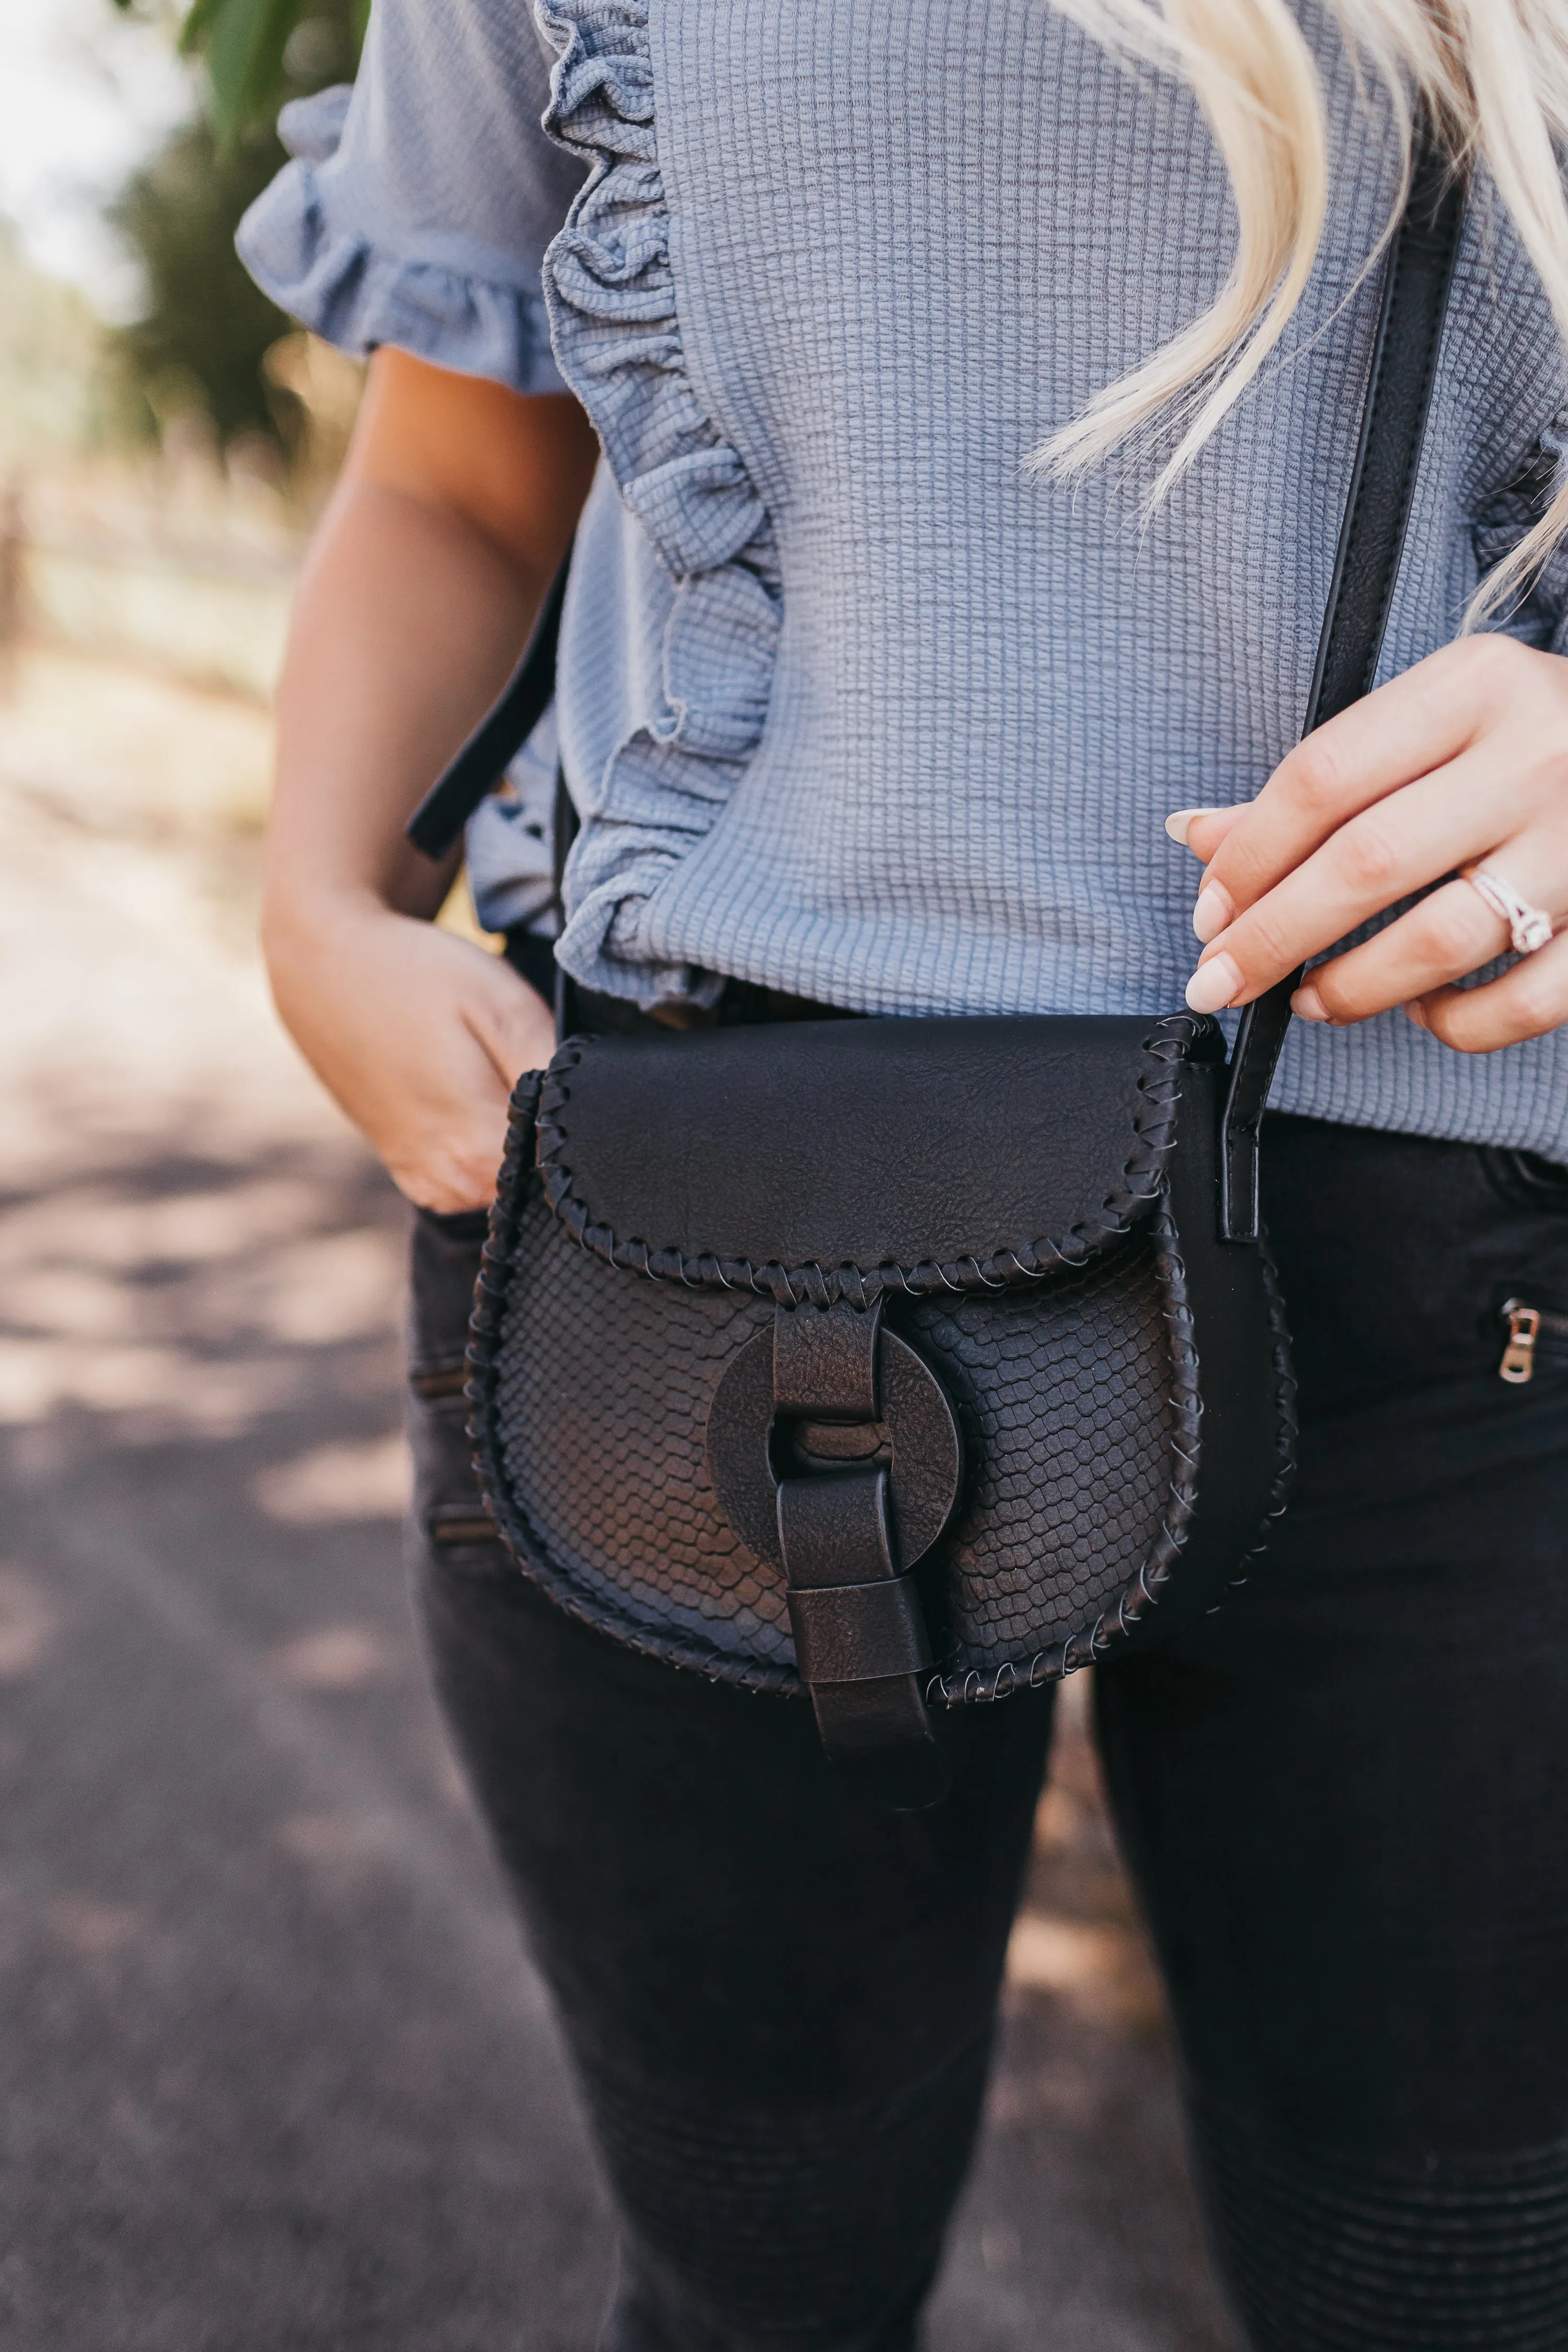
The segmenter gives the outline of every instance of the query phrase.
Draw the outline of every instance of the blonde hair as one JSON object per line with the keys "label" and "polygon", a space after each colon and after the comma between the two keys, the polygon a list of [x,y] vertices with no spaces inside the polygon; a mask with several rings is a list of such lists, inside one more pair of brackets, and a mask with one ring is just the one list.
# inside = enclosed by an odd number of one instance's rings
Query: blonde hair
{"label": "blonde hair", "polygon": [[[1289,0],[1053,0],[1058,9],[1121,57],[1184,74],[1203,110],[1230,179],[1239,226],[1231,271],[1213,305],[1142,364],[1102,392],[1032,455],[1030,469],[1068,478],[1091,467],[1157,418],[1170,421],[1178,436],[1146,502],[1157,507],[1258,374],[1300,303],[1317,256],[1329,200],[1330,169],[1324,92],[1316,62]],[[1568,210],[1553,141],[1568,137],[1568,0],[1330,0],[1360,73],[1370,72],[1389,92],[1403,165],[1392,230],[1409,180],[1415,107],[1424,100],[1457,168],[1483,160],[1542,281],[1563,341],[1568,344]],[[1568,483],[1531,530],[1483,583],[1466,625],[1493,614],[1521,592],[1568,529]]]}

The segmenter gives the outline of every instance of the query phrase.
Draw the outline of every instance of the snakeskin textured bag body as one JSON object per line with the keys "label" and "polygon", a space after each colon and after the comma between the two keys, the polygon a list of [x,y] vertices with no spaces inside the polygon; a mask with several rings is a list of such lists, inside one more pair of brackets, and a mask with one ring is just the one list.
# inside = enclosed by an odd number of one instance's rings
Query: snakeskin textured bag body
{"label": "snakeskin textured bag body", "polygon": [[1291,1429],[1289,1364],[1264,1248],[1220,1243],[1214,1216],[1225,1049],[1216,1024],[1184,1014],[1161,1021],[977,1019],[843,1022],[567,1041],[543,1077],[521,1088],[474,1319],[470,1390],[480,1475],[501,1535],[527,1570],[576,1614],[657,1655],[756,1689],[811,1688],[830,1752],[879,1784],[941,1780],[929,1707],[1003,1696],[1131,1643],[1150,1615],[1212,1606],[1283,1500]]}
{"label": "snakeskin textured bag body", "polygon": [[[1184,1012],[1157,1018],[832,1019],[638,1035],[569,1035],[547,1071],[521,1082],[476,1304],[470,1360],[471,1433],[490,1511],[521,1568],[583,1620],[664,1660],[760,1691],[808,1691],[835,1763],[886,1802],[929,1803],[946,1786],[941,1710],[995,1699],[1193,1623],[1244,1576],[1286,1494],[1294,1437],[1288,1344],[1258,1210],[1258,1135],[1297,974],[1244,1014],[1229,1065],[1217,1024]],[[1370,690],[1393,592],[1464,202],[1428,145],[1390,259],[1363,434],[1308,719],[1316,725]],[[493,716],[410,828],[430,848],[508,728]],[[510,689],[514,717],[536,709],[543,669],[537,645]]]}

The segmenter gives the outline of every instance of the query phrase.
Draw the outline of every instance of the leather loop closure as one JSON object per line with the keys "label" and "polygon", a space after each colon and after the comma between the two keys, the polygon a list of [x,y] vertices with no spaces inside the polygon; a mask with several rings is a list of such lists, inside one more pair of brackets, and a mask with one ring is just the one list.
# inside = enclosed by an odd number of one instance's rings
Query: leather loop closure
{"label": "leather loop closure", "polygon": [[932,1664],[919,1600],[911,1577],[900,1576],[873,1583],[790,1591],[789,1611],[801,1671],[808,1684],[831,1683],[845,1685],[876,1682],[900,1675],[917,1675]]}
{"label": "leather loop closure", "polygon": [[[824,1746],[835,1765],[886,1803],[908,1809],[933,1803],[947,1790],[948,1774],[923,1696],[923,1677],[933,1661],[913,1576],[899,1571],[889,1521],[889,1482],[886,1467],[841,1467],[829,1456],[823,1465],[776,1478],[776,1520],[798,1671],[813,1697]],[[864,1425],[869,1444],[879,1436],[881,1304],[860,1309],[841,1301],[831,1307],[777,1307],[773,1335],[773,1418],[775,1423]]]}
{"label": "leather loop closure", "polygon": [[773,1333],[773,1393],[776,1412],[827,1421],[875,1423],[879,1415],[878,1359],[882,1314],[879,1299],[863,1311],[841,1304],[828,1308],[807,1306],[775,1312]]}
{"label": "leather loop closure", "polygon": [[[712,1398],[706,1430],[706,1460],[717,1503],[726,1519],[758,1559],[785,1569],[778,1499],[781,1480],[826,1478],[833,1471],[879,1466],[890,1452],[885,1506],[891,1557],[902,1570],[912,1570],[942,1535],[957,1501],[963,1475],[963,1442],[953,1408],[933,1371],[906,1341],[881,1323],[879,1308],[776,1308],[774,1326],[792,1315],[811,1318],[803,1346],[812,1350],[821,1382],[814,1391],[805,1378],[795,1331],[760,1330],[734,1355]],[[782,1358],[789,1408],[781,1411],[774,1390]],[[848,1403],[865,1402],[868,1390],[872,1411],[846,1419]],[[875,1336],[875,1366],[868,1370],[865,1352]],[[841,1347],[846,1360],[835,1367],[828,1352]]]}
{"label": "leather loop closure", "polygon": [[895,1572],[889,1537],[885,1471],[850,1473],[782,1481],[777,1493],[781,1536],[790,1582],[788,1605],[800,1673],[807,1683],[857,1684],[920,1672],[933,1663],[913,1578]]}
{"label": "leather loop closure", "polygon": [[844,1471],[780,1481],[777,1504],[782,1550],[792,1591],[861,1585],[895,1577],[887,1516],[887,1474],[881,1471]]}

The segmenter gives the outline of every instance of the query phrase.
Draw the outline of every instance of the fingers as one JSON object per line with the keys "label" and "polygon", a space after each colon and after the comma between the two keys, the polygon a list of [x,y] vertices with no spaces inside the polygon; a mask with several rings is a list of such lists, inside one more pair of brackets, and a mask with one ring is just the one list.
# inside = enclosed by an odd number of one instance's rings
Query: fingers
{"label": "fingers", "polygon": [[477,1066],[464,1080],[448,1061],[441,1093],[423,1101],[410,1092],[376,1137],[394,1179],[416,1205],[444,1214],[489,1206],[506,1142],[510,1095],[521,1074],[548,1063],[555,1045],[553,1016],[538,993],[504,962],[487,955],[481,962],[467,962],[464,992],[457,1009]]}
{"label": "fingers", "polygon": [[519,1071],[551,1055],[553,1025],[541,1001],[510,968],[479,947],[423,922],[352,898],[336,908],[333,924],[294,939],[271,964],[275,993],[291,1032],[327,1087],[380,1154],[400,1188],[416,1204],[444,1213],[485,1206],[492,1197],[505,1144],[510,1096]]}
{"label": "fingers", "polygon": [[1245,824],[1233,826],[1212,855],[1212,877],[1224,885],[1235,908],[1245,909],[1307,858],[1348,821],[1397,790],[1462,757],[1521,689],[1541,690],[1532,665],[1542,658],[1502,636],[1479,636],[1446,647],[1318,729],[1287,755],[1252,805]]}
{"label": "fingers", "polygon": [[1228,806],[1177,810],[1164,819],[1166,834],[1173,840],[1188,847],[1206,865],[1237,824],[1254,803],[1246,802]]}
{"label": "fingers", "polygon": [[400,1189],[418,1206],[445,1214],[488,1206],[494,1196],[498,1171],[505,1150],[511,1091],[477,1040],[468,1007],[460,1007],[450,1030],[399,1041],[388,1050],[381,1093],[355,1106],[361,1121]]}
{"label": "fingers", "polygon": [[466,1009],[468,1023],[510,1094],[524,1071],[543,1068],[555,1051],[554,1014],[537,992],[506,963],[492,957],[489,975]]}
{"label": "fingers", "polygon": [[1477,989],[1446,987],[1407,1004],[1412,1018],[1445,1044],[1464,1054],[1486,1053],[1542,1034],[1568,1022],[1568,932],[1521,961],[1495,981]]}
{"label": "fingers", "polygon": [[1313,969],[1291,1003],[1301,1018],[1345,1025],[1403,1005],[1479,969],[1509,948],[1509,928],[1466,881],[1456,880],[1429,894],[1417,907],[1353,950]]}
{"label": "fingers", "polygon": [[[1219,879],[1206,877],[1194,915],[1194,931],[1208,943],[1199,964],[1197,1010],[1247,1002],[1385,909],[1492,850],[1511,824],[1507,791],[1489,752],[1480,750],[1396,793],[1344,824],[1259,900],[1236,914],[1229,891]],[[1473,910],[1438,893],[1418,911],[1430,934],[1397,923],[1381,936],[1383,959],[1418,945],[1426,960],[1403,988],[1394,984],[1384,1003],[1398,1003],[1425,988],[1458,976],[1498,951],[1496,916],[1478,924]],[[1563,864],[1561,850],[1544,842],[1510,844],[1510,863],[1522,856],[1525,872]],[[1450,962],[1447,956],[1468,950],[1479,939],[1482,942],[1469,961]],[[1331,1017],[1360,1018],[1346,1001]],[[1223,983],[1233,992],[1210,1003]],[[1487,914],[1474,891],[1463,893]]]}
{"label": "fingers", "polygon": [[450,1101],[408,1108],[385,1156],[394,1179],[416,1205],[445,1213],[488,1206],[493,1198],[507,1134],[510,1096],[521,1073],[547,1064],[555,1048],[553,1016],[538,993],[503,961],[486,955],[482,964],[468,963],[458,1013],[463,1026],[479,1050],[476,1070]]}
{"label": "fingers", "polygon": [[1559,956],[1535,955],[1488,988],[1456,991],[1452,983],[1489,962],[1510,944],[1510,927],[1471,886],[1445,878],[1486,862],[1560,925],[1568,919],[1568,662],[1494,635],[1451,645],[1317,730],[1283,761],[1255,802],[1233,809],[1178,811],[1167,828],[1206,864],[1193,918],[1203,952],[1186,996],[1194,1010],[1209,1013],[1247,1003],[1406,899],[1418,902],[1369,940],[1314,967],[1295,1004],[1305,1018],[1347,1024],[1403,1003],[1434,1033],[1467,1051],[1484,1051],[1562,1024]]}
{"label": "fingers", "polygon": [[489,1207],[495,1195],[497,1174],[505,1149],[507,1120],[504,1104],[491,1108],[489,1115],[469,1116],[460,1128],[450,1124],[440,1132],[399,1136],[383,1153],[395,1183],[415,1205],[444,1215]]}

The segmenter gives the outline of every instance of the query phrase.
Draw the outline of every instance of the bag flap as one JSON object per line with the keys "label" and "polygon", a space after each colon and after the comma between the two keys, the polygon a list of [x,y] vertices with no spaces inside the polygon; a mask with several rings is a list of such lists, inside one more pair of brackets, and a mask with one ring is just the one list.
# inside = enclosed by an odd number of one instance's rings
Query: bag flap
{"label": "bag flap", "polygon": [[1156,1195],[1174,1141],[1182,1064],[1223,1059],[1224,1043],[1215,1023],[1184,1013],[1163,1017],[868,1018],[567,1041],[552,1060],[540,1096],[537,1155],[551,1205],[575,1239],[616,1265],[690,1283],[744,1286],[795,1298],[869,1296],[887,1288],[980,1287],[1075,1263],[1132,1226]]}

